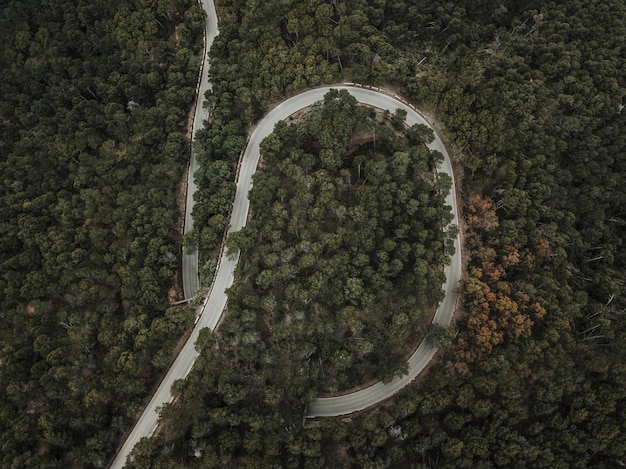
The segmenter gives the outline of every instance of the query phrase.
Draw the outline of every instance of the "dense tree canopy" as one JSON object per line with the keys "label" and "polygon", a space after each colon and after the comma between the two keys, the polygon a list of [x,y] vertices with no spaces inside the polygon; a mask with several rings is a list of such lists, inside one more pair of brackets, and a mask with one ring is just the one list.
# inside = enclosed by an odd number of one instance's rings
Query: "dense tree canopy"
{"label": "dense tree canopy", "polygon": [[[319,384],[321,390],[335,390],[362,383],[373,377],[390,378],[410,349],[424,314],[441,299],[442,265],[447,257],[443,251],[447,243],[442,224],[450,220],[450,209],[444,203],[450,182],[442,175],[436,176],[434,166],[441,156],[432,152],[417,138],[411,141],[395,130],[371,109],[357,105],[355,99],[345,91],[331,91],[296,124],[279,123],[274,133],[261,144],[262,168],[254,175],[254,186],[250,194],[252,221],[232,241],[242,252],[241,276],[250,279],[246,294],[258,297],[260,308],[277,322],[291,322],[294,315],[310,324],[303,333],[309,343],[307,355],[320,363],[325,378]],[[231,295],[231,306],[238,301],[238,295]]]}
{"label": "dense tree canopy", "polygon": [[0,6],[0,135],[0,292],[0,386],[3,398],[0,407],[0,466],[5,467],[104,467],[158,375],[168,363],[174,343],[190,321],[190,311],[168,307],[168,290],[174,286],[179,254],[176,220],[176,187],[190,149],[184,132],[198,72],[203,13],[193,1],[159,2],[89,1],[69,2],[47,1],[7,1]]}
{"label": "dense tree canopy", "polygon": [[[452,230],[443,231],[453,216],[445,202],[451,181],[434,170],[442,155],[427,148],[433,133],[423,125],[405,130],[403,113],[387,114],[359,105],[347,91],[332,91],[290,124],[281,121],[261,145],[262,160],[250,192],[251,220],[228,240],[229,249],[241,252],[236,281],[230,289],[225,319],[215,335],[201,345],[202,364],[180,388],[181,400],[165,410],[166,415],[186,416],[167,423],[162,433],[163,444],[184,446],[190,457],[182,457],[186,464],[201,462],[206,467],[262,461],[262,466],[286,466],[305,459],[308,450],[296,447],[284,452],[307,434],[301,423],[305,410],[318,391],[335,392],[376,380],[386,380],[404,372],[408,355],[424,336],[428,315],[442,297],[443,267],[450,251]],[[147,443],[136,451],[137,467],[158,462],[145,459],[153,443]],[[215,435],[225,435],[229,443],[214,440]]]}
{"label": "dense tree canopy", "polygon": [[[439,119],[456,151],[463,189],[465,246],[468,252],[458,333],[443,356],[422,380],[383,406],[348,421],[326,419],[314,428],[299,428],[298,404],[277,418],[269,412],[262,431],[252,421],[242,430],[241,410],[226,413],[240,423],[236,432],[193,418],[195,399],[183,400],[178,411],[187,407],[193,425],[169,432],[142,447],[147,462],[167,464],[183,460],[186,467],[235,461],[244,466],[278,461],[289,467],[613,467],[626,463],[624,269],[623,237],[625,190],[619,185],[625,174],[624,83],[626,12],[623,2],[582,2],[575,0],[537,4],[499,0],[449,2],[351,1],[285,2],[221,2],[221,19],[225,33],[212,50],[216,65],[211,74],[217,86],[212,97],[214,118],[203,144],[209,158],[230,157],[233,165],[245,140],[244,129],[273,102],[301,88],[342,78],[396,87]],[[294,238],[309,236],[291,211],[324,197],[324,180],[316,180],[303,148],[295,143],[276,165],[281,174],[258,176],[264,203],[256,207]],[[249,230],[261,230],[263,241],[277,246],[261,252],[259,239],[243,234],[235,241],[256,263],[257,274],[234,288],[251,302],[244,307],[281,311],[282,286],[294,270],[320,260],[312,256],[299,258],[285,249],[276,230],[265,232],[253,222]],[[244,341],[262,341],[269,329],[257,316],[244,316],[236,349],[245,351]],[[279,394],[263,404],[244,389],[259,373],[251,368],[237,376],[240,395],[260,406],[280,402]],[[337,226],[351,214],[339,194],[328,195]],[[287,198],[307,183],[320,194],[295,197],[287,208],[273,207],[275,197]],[[364,284],[347,282],[333,296],[345,296]],[[294,366],[319,351],[304,346]],[[265,151],[281,154],[279,140],[267,141]],[[329,168],[352,164],[352,154],[347,161],[324,159]],[[297,323],[296,315],[284,314],[283,331]],[[451,341],[450,331],[432,331],[443,344]],[[343,135],[341,125],[327,138],[328,147]],[[266,291],[261,300],[252,300],[254,288]],[[294,128],[283,126],[276,130],[288,138]],[[277,367],[269,347],[262,357]],[[303,369],[303,376],[311,372],[312,360]],[[326,181],[337,189],[342,179]],[[364,287],[359,302],[371,292]],[[172,449],[164,456],[160,444]],[[204,360],[203,373],[213,366]],[[293,183],[279,184],[286,175]],[[290,137],[301,143],[302,133]],[[317,74],[306,71],[314,63]]]}
{"label": "dense tree canopy", "polygon": [[[195,241],[209,267],[226,225],[236,166],[250,125],[275,103],[304,88],[346,80],[384,85],[399,91],[438,119],[455,154],[464,208],[463,229],[467,260],[457,331],[428,330],[434,341],[449,345],[424,377],[383,405],[350,419],[328,419],[303,425],[302,412],[318,390],[339,389],[367,376],[384,377],[384,371],[365,367],[386,341],[394,364],[406,336],[419,329],[414,305],[399,305],[409,282],[427,289],[445,252],[424,221],[441,207],[429,190],[431,157],[389,130],[402,116],[384,120],[338,96],[293,126],[282,124],[265,144],[250,226],[232,240],[243,252],[239,281],[232,287],[227,317],[215,333],[204,332],[197,346],[202,352],[175,405],[166,407],[160,435],[139,445],[133,467],[553,467],[618,467],[626,464],[626,325],[624,223],[626,156],[625,68],[626,8],[622,0],[523,2],[511,0],[410,1],[398,0],[220,0],[220,34],[211,51],[210,122],[200,139]],[[1,406],[2,466],[103,466],[119,435],[140,409],[139,399],[167,360],[162,344],[185,326],[187,312],[167,308],[167,294],[177,262],[174,185],[184,164],[186,141],[180,134],[193,93],[202,14],[192,1],[8,2],[0,6],[1,70],[0,126],[2,319],[0,323],[0,382],[6,396]],[[351,109],[351,117],[337,120],[331,133],[322,129],[337,100]],[[376,285],[390,287],[383,312],[369,308]],[[355,377],[340,373],[358,363]],[[388,219],[398,224],[390,238]],[[359,241],[357,226],[370,236]],[[424,216],[405,220],[414,209]]]}

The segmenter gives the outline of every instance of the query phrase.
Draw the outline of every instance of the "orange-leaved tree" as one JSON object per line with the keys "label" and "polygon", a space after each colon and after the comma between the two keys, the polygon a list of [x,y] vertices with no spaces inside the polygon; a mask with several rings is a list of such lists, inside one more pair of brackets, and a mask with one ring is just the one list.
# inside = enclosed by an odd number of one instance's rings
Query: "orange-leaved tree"
{"label": "orange-leaved tree", "polygon": [[468,274],[461,284],[464,304],[467,311],[465,324],[458,336],[457,359],[470,363],[492,352],[493,348],[506,340],[516,341],[531,334],[533,323],[545,315],[545,309],[537,302],[533,302],[528,294],[515,288],[508,274],[522,263],[530,264],[534,263],[533,255],[527,251],[521,252],[518,244],[501,244],[498,235],[499,221],[496,211],[496,206],[490,198],[474,194],[468,202],[466,219],[467,227],[466,246],[469,252],[469,265]]}

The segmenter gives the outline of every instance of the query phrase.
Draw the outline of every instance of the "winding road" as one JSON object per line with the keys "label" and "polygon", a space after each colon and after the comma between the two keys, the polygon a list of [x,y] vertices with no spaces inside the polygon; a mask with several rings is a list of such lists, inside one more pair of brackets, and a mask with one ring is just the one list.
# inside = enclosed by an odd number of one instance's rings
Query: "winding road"
{"label": "winding road", "polygon": [[[189,372],[198,355],[195,345],[201,328],[206,327],[215,328],[217,320],[213,323],[205,320],[197,322],[190,336],[179,354],[163,379],[144,411],[115,457],[110,467],[114,469],[119,469],[123,468],[130,452],[141,438],[151,436],[157,428],[160,408],[163,404],[171,402],[173,398],[170,390],[175,380],[185,378]],[[205,35],[203,61],[199,74],[199,80],[197,88],[196,104],[192,130],[192,137],[204,126],[204,122],[208,117],[208,111],[203,107],[205,94],[212,87],[208,79],[208,66],[207,55],[213,41],[218,34],[217,14],[212,0],[198,0],[206,14]],[[199,289],[198,264],[198,257],[197,250],[183,247],[182,264],[183,285],[185,298],[190,299],[196,296]],[[193,227],[192,212],[194,205],[193,195],[197,189],[193,175],[197,169],[197,160],[192,150],[188,171],[185,219],[183,233],[187,234]],[[212,307],[217,313],[218,320],[226,303],[226,297],[224,290],[232,283],[232,279],[225,279],[223,284],[214,283],[214,291],[222,292],[221,296],[215,294],[211,299]],[[207,309],[207,301],[204,302],[203,311]]]}
{"label": "winding road", "polygon": [[[244,225],[248,212],[249,204],[247,195],[251,185],[251,180],[258,163],[260,142],[272,132],[276,123],[287,118],[292,114],[321,100],[330,89],[345,89],[357,99],[360,103],[394,112],[399,108],[404,109],[407,113],[406,121],[408,125],[421,124],[432,127],[414,108],[397,97],[369,88],[342,85],[314,89],[304,92],[285,101],[277,106],[259,122],[252,135],[243,156],[231,222],[231,231],[237,231]],[[390,397],[407,385],[425,368],[437,350],[429,341],[423,341],[408,361],[409,370],[407,375],[397,378],[386,384],[380,382],[356,392],[329,398],[320,398],[307,410],[307,417],[324,417],[345,415],[368,408]],[[458,285],[461,275],[461,252],[460,235],[454,241],[455,253],[451,258],[451,262],[444,270],[446,281],[443,286],[445,297],[436,310],[433,322],[445,326],[450,324],[455,308]],[[450,206],[453,214],[452,225],[458,225],[458,209],[456,199],[456,190],[451,162],[446,149],[435,130],[435,138],[428,148],[442,152],[444,159],[437,171],[448,174],[452,180],[452,188],[446,199],[446,204]]]}
{"label": "winding road", "polygon": [[[204,54],[197,91],[195,112],[192,130],[192,136],[194,140],[197,133],[204,125],[204,121],[208,119],[208,110],[203,106],[205,93],[212,88],[211,84],[208,78],[208,62],[207,57],[208,51],[213,41],[218,35],[218,29],[217,14],[212,0],[201,0],[201,4],[206,14],[205,39]],[[196,249],[189,249],[183,245],[182,269],[184,296],[187,300],[195,297],[199,289],[198,264],[198,254]],[[188,174],[185,216],[183,234],[190,232],[193,227],[192,211],[195,203],[193,197],[197,188],[193,177],[198,167],[194,151],[192,151],[187,174]]]}
{"label": "winding road", "polygon": [[[175,380],[186,378],[198,355],[195,346],[200,330],[206,327],[213,329],[217,326],[227,301],[225,290],[233,283],[238,257],[228,257],[223,249],[212,286],[202,306],[200,315],[190,336],[113,462],[111,468],[122,468],[131,450],[141,438],[151,436],[157,428],[160,406],[173,400],[170,389]],[[266,115],[257,125],[242,156],[228,233],[240,230],[246,224],[249,208],[248,192],[252,186],[252,176],[256,170],[259,158],[259,146],[262,140],[272,132],[276,123],[287,118],[292,114],[321,100],[332,87],[324,87],[306,91],[279,104]],[[330,398],[319,398],[308,410],[306,416],[310,418],[345,415],[368,408],[392,396],[408,384],[425,368],[436,352],[436,348],[425,340],[408,360],[409,373],[386,384],[378,383],[356,392]],[[397,96],[358,86],[340,85],[332,89],[347,89],[360,103],[395,112],[399,107],[407,112],[406,122],[410,125],[419,123],[432,127],[415,109]],[[455,239],[455,253],[452,257],[450,265],[445,268],[446,281],[443,286],[445,297],[436,312],[433,322],[448,326],[454,313],[458,285],[461,275],[461,251],[460,236]],[[449,156],[439,136],[434,131],[435,139],[428,147],[444,154],[444,160],[437,170],[448,174],[452,180],[452,190],[445,201],[452,208],[453,218],[451,225],[457,225],[458,215],[454,177]],[[183,256],[183,279],[186,299],[195,296],[198,290],[197,253],[184,251]],[[191,216],[195,186],[192,176],[197,166],[193,154],[190,163],[185,225],[185,234],[193,226]],[[207,32],[206,51],[217,33],[217,24],[214,6],[210,0],[201,0],[207,14]],[[194,136],[206,118],[206,110],[201,106],[197,106],[193,130]],[[198,99],[202,99],[206,90],[210,88],[207,75],[207,67],[203,66]]]}

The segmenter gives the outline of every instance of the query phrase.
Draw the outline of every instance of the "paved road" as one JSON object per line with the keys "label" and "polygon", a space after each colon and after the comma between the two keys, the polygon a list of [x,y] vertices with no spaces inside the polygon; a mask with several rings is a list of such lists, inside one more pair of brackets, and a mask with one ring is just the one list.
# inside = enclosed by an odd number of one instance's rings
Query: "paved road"
{"label": "paved road", "polygon": [[[172,402],[171,387],[175,380],[186,377],[198,355],[195,349],[195,344],[201,327],[208,327],[214,329],[224,308],[226,301],[225,289],[232,284],[232,273],[223,275],[225,271],[232,272],[234,268],[225,264],[221,277],[215,280],[214,290],[221,293],[212,296],[210,308],[205,301],[203,309],[203,314],[186,343],[122,447],[117,454],[111,466],[112,469],[121,469],[125,464],[129,453],[139,440],[144,437],[150,437],[157,427],[159,415],[158,410],[164,403]],[[197,97],[196,112],[194,118],[192,134],[195,138],[196,132],[203,127],[203,123],[207,116],[207,111],[202,105],[206,91],[210,89],[211,85],[208,79],[208,67],[207,54],[211,44],[218,33],[217,16],[213,2],[209,0],[201,0],[202,6],[207,14],[205,36],[205,51]],[[182,261],[183,279],[185,298],[191,298],[196,295],[199,287],[198,270],[198,258],[196,249],[191,252],[184,249]],[[190,231],[193,226],[192,212],[194,203],[193,197],[196,187],[193,175],[197,168],[197,161],[192,151],[189,170],[184,233]]]}
{"label": "paved road", "polygon": [[[193,123],[192,134],[193,139],[198,130],[202,129],[205,121],[208,117],[208,110],[203,107],[205,92],[211,89],[211,84],[208,79],[208,69],[209,63],[206,56],[213,41],[218,34],[217,16],[214,4],[211,0],[201,0],[202,6],[206,13],[205,46],[205,55],[200,75],[200,83],[197,96],[196,110]],[[199,288],[198,265],[198,254],[196,249],[188,249],[183,246],[182,267],[184,298],[190,299],[196,296]],[[194,206],[193,195],[197,189],[193,175],[197,169],[197,162],[194,152],[192,152],[188,172],[188,183],[186,201],[185,220],[183,233],[187,234],[193,227],[192,211]]]}
{"label": "paved road", "polygon": [[[141,438],[151,436],[158,425],[158,408],[164,404],[172,401],[171,386],[175,380],[185,378],[191,369],[198,355],[195,345],[200,329],[207,327],[214,329],[219,321],[227,301],[225,290],[233,283],[238,257],[230,258],[223,253],[218,265],[213,285],[203,305],[201,315],[189,338],[114,461],[110,468],[122,468],[131,450]],[[242,159],[231,217],[229,232],[239,231],[245,224],[249,209],[248,193],[252,185],[252,178],[258,163],[260,142],[273,131],[275,124],[297,111],[322,99],[331,88],[327,87],[307,91],[285,101],[277,106],[264,118],[260,121],[252,134]],[[307,412],[308,417],[334,416],[352,413],[372,406],[390,397],[409,383],[419,374],[432,358],[437,349],[423,342],[409,360],[409,372],[407,376],[395,379],[389,384],[378,383],[361,391],[333,398],[319,398]],[[449,324],[454,312],[458,283],[461,274],[460,237],[455,240],[455,252],[450,265],[446,267],[445,298],[435,314],[434,322],[444,325]],[[362,103],[393,111],[399,108],[407,110],[407,124],[422,123],[431,127],[414,109],[390,96],[373,90],[348,86],[335,86],[334,89],[346,89]],[[449,155],[435,132],[435,140],[428,146],[439,151],[444,155],[444,161],[438,170],[448,173],[454,182]],[[454,183],[452,189],[446,200],[454,215],[453,224],[457,223],[457,208]],[[190,182],[188,194],[187,216],[189,220],[193,201],[192,197],[195,186]],[[194,133],[201,125],[206,116],[199,107],[194,124]],[[216,17],[213,5],[209,0],[202,1],[210,19]],[[193,263],[192,253],[186,253],[188,266]],[[215,24],[209,25],[210,31],[217,31]],[[197,256],[194,267],[197,273]],[[207,77],[204,69],[203,80]],[[208,79],[204,89],[208,89]]]}
{"label": "paved road", "polygon": [[[403,377],[395,379],[388,384],[378,383],[360,391],[332,398],[319,398],[307,412],[308,417],[336,416],[349,414],[372,406],[390,397],[407,385],[422,371],[435,354],[436,348],[424,340],[409,360],[409,373]],[[287,118],[291,114],[320,100],[331,88],[325,87],[307,91],[287,100],[276,107],[259,123],[251,137],[243,158],[240,180],[238,184],[232,224],[234,232],[243,224],[249,208],[246,189],[251,187],[251,178],[258,164],[260,142],[272,132],[276,123]],[[446,281],[443,286],[445,297],[436,312],[433,322],[443,325],[449,325],[453,315],[456,302],[458,285],[461,275],[461,255],[460,236],[457,236],[454,244],[456,253],[452,256],[450,265],[445,268]],[[335,86],[334,89],[347,89],[359,102],[394,112],[400,107],[407,112],[406,124],[413,125],[419,123],[432,127],[421,115],[408,105],[389,95],[365,88],[348,86]],[[427,146],[432,150],[437,150],[444,155],[444,160],[437,170],[448,174],[452,178],[453,186],[445,202],[452,208],[453,217],[452,224],[458,226],[457,218],[458,210],[455,195],[456,191],[450,158],[440,138],[435,131],[435,140]]]}
{"label": "paved road", "polygon": [[[172,400],[170,389],[173,381],[186,377],[198,355],[194,347],[200,328],[207,327],[214,329],[219,321],[227,300],[225,290],[232,284],[238,257],[232,259],[222,253],[212,288],[204,303],[200,318],[190,337],[154,396],[112,467],[122,467],[127,454],[141,437],[153,435],[158,420],[157,407]],[[253,133],[243,156],[231,216],[230,232],[238,231],[245,225],[249,209],[248,193],[252,185],[252,178],[258,163],[260,142],[273,131],[275,124],[297,111],[320,100],[332,88],[326,87],[306,91],[280,104],[259,122]],[[372,406],[390,397],[407,385],[420,373],[432,358],[437,349],[424,341],[409,359],[409,373],[387,384],[377,383],[361,391],[332,398],[320,398],[308,409],[307,417],[335,416],[349,414]],[[436,311],[434,322],[448,326],[453,315],[461,272],[460,237],[455,238],[455,253],[452,257],[450,265],[445,268],[446,280],[444,286],[445,298]],[[362,103],[392,111],[401,108],[407,111],[407,124],[421,123],[432,127],[423,117],[409,106],[388,95],[373,90],[348,86],[336,86],[335,89],[346,89]],[[440,151],[445,159],[438,169],[450,175],[453,181],[452,190],[445,201],[452,208],[453,216],[452,224],[457,224],[458,210],[455,195],[454,180],[449,155],[435,132],[435,139],[428,147]]]}

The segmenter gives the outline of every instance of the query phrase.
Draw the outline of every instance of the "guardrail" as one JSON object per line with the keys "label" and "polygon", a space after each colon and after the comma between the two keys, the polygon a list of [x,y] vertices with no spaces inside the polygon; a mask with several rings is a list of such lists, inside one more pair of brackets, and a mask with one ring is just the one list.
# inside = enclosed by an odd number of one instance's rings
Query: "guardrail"
{"label": "guardrail", "polygon": [[403,97],[393,92],[382,87],[368,85],[352,82],[344,82],[343,85],[348,86],[363,88],[379,92],[379,93],[387,95],[401,102],[410,108],[417,113],[426,121],[432,126],[435,126],[435,122],[428,116],[424,114],[418,108],[408,101]]}

